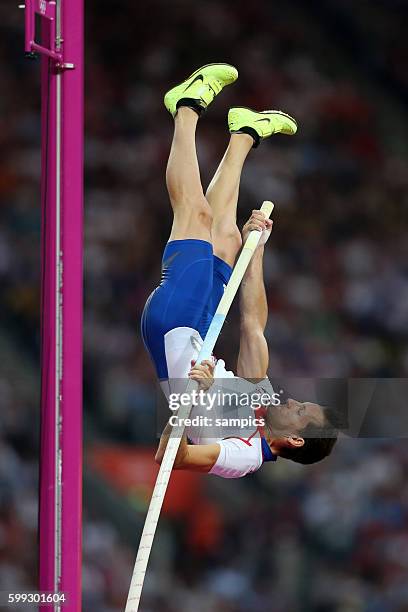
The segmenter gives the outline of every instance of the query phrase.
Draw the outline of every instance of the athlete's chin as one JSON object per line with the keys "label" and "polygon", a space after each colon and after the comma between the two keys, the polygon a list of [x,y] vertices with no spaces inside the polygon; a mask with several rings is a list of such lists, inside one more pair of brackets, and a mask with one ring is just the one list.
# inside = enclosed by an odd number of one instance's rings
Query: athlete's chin
{"label": "athlete's chin", "polygon": [[285,418],[286,408],[286,404],[279,404],[281,405],[271,407],[269,411],[268,420],[271,427],[274,431],[283,431],[283,430],[287,424],[287,419]]}

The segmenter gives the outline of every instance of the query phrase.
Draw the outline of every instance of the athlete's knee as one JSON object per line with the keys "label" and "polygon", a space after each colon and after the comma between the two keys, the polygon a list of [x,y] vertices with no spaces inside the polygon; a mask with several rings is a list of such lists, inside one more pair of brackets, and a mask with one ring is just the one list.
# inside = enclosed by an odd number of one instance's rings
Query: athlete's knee
{"label": "athlete's knee", "polygon": [[213,220],[212,210],[211,207],[204,196],[193,198],[186,196],[175,200],[171,199],[175,215],[191,226],[197,225],[206,228],[210,232]]}
{"label": "athlete's knee", "polygon": [[196,212],[198,220],[204,225],[210,229],[211,229],[213,221],[213,216],[212,209],[207,200],[203,197],[197,204]]}
{"label": "athlete's knee", "polygon": [[185,177],[179,175],[167,170],[166,175],[166,180],[167,190],[172,203],[173,207],[192,207],[201,202],[208,203],[206,199],[200,182],[185,180]]}
{"label": "athlete's knee", "polygon": [[213,224],[212,229],[212,237],[214,246],[214,250],[218,256],[225,260],[235,259],[242,246],[242,239],[240,231],[235,223],[227,224]]}

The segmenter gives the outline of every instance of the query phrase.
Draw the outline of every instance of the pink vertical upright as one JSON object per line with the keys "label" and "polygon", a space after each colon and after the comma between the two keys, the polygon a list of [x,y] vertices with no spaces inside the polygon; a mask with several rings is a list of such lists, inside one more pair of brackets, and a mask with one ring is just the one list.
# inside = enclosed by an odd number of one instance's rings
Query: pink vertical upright
{"label": "pink vertical upright", "polygon": [[83,114],[83,0],[63,0],[63,32],[65,61],[74,64],[73,70],[69,68],[62,74],[62,136],[63,150],[61,167],[62,179],[62,236],[63,258],[63,319],[62,324],[64,335],[63,345],[62,412],[62,533],[61,590],[68,593],[70,602],[67,611],[78,612],[81,608],[81,562],[82,482],[82,353],[83,287],[83,141],[84,137]]}
{"label": "pink vertical upright", "polygon": [[[39,534],[39,587],[41,591],[64,592],[69,603],[62,605],[56,602],[50,609],[77,612],[81,610],[81,520],[82,498],[82,391],[83,193],[83,0],[26,0],[26,50],[27,54],[39,53],[42,58],[41,76],[42,80],[42,276],[41,335],[42,341],[40,495]],[[35,30],[37,24],[41,24],[41,33]]]}

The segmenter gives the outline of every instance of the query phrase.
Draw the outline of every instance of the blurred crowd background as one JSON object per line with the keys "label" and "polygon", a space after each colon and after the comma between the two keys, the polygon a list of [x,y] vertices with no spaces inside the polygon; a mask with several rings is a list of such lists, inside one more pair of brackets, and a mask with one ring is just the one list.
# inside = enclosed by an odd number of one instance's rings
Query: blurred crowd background
{"label": "blurred crowd background", "polygon": [[[139,334],[139,315],[160,274],[161,251],[172,223],[164,180],[173,124],[161,101],[166,90],[201,64],[225,60],[239,67],[240,81],[224,92],[199,124],[198,145],[203,183],[207,185],[228,141],[226,114],[230,105],[281,109],[297,118],[300,128],[295,138],[274,137],[251,154],[243,175],[239,206],[241,223],[264,198],[276,201],[274,232],[265,264],[270,317],[267,331],[271,356],[270,376],[351,377],[405,377],[408,372],[408,150],[407,7],[403,0],[354,1],[222,1],[152,0],[148,6],[127,2],[117,5],[101,0],[97,5],[87,2],[86,43],[85,290],[85,426],[84,611],[117,612],[123,608],[151,484],[144,476],[152,468],[155,441],[155,379]],[[165,512],[155,544],[142,607],[146,612],[408,612],[408,446],[405,440],[344,439],[327,461],[307,469],[282,461],[238,482],[206,477],[174,479],[168,498],[179,501]],[[0,11],[0,590],[34,589],[36,585],[39,366],[40,200],[40,66],[23,58],[23,15],[16,4],[2,3]],[[216,350],[233,370],[237,347],[237,312],[233,310]]]}

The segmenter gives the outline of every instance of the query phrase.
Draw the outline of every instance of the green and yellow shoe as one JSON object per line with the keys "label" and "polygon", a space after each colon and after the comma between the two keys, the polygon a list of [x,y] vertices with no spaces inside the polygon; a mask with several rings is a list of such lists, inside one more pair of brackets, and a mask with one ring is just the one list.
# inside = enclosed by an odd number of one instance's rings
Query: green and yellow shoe
{"label": "green and yellow shoe", "polygon": [[262,140],[269,137],[274,134],[281,133],[288,135],[294,135],[297,130],[297,123],[295,119],[288,115],[280,111],[272,110],[263,111],[259,112],[245,107],[232,107],[228,114],[228,124],[230,133],[246,133],[252,136],[254,140],[254,147],[257,147]]}
{"label": "green and yellow shoe", "polygon": [[164,104],[173,117],[177,114],[177,109],[181,106],[188,106],[194,109],[199,115],[203,113],[209,105],[222,90],[226,86],[234,82],[238,77],[238,72],[236,68],[231,65],[223,63],[216,63],[203,66],[194,72],[184,81],[167,92],[164,98]]}

